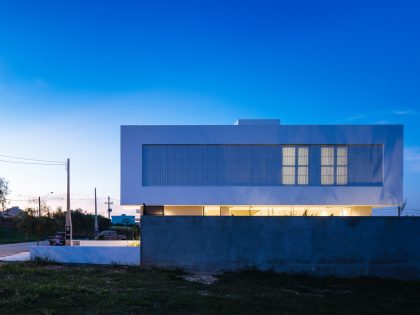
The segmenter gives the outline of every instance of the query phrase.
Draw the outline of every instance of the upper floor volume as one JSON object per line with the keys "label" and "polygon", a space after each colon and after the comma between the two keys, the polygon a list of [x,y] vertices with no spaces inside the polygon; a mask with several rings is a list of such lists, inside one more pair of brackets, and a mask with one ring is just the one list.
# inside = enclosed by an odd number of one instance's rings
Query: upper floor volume
{"label": "upper floor volume", "polygon": [[121,126],[121,204],[126,205],[150,204],[155,205],[270,205],[274,206],[307,205],[386,206],[400,204],[403,197],[403,125],[281,125],[279,119],[253,120],[238,120],[235,125],[143,126]]}

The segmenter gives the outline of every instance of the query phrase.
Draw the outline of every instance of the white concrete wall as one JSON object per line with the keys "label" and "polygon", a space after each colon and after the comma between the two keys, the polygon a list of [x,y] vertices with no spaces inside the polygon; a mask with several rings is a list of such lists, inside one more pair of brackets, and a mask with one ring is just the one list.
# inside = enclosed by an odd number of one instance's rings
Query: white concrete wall
{"label": "white concrete wall", "polygon": [[140,265],[140,247],[109,247],[77,246],[35,246],[30,249],[30,259],[33,260],[37,258],[60,263],[79,264],[101,264],[136,265]]}
{"label": "white concrete wall", "polygon": [[[121,126],[121,205],[140,205],[144,203],[151,205],[362,205],[396,205],[402,202],[403,130],[402,125],[365,125],[361,126],[343,125],[316,126],[258,125],[241,125],[237,126]],[[142,186],[142,144],[309,144],[384,144],[383,186],[193,186]]]}
{"label": "white concrete wall", "polygon": [[139,241],[127,240],[73,240],[73,246],[82,246],[87,247],[85,246],[92,247],[122,247],[135,246],[139,246]]}

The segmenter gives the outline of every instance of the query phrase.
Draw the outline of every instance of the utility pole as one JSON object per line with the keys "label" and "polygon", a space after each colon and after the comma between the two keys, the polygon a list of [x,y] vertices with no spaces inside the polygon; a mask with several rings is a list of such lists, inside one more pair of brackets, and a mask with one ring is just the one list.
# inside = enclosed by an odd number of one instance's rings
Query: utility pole
{"label": "utility pole", "polygon": [[70,160],[68,157],[67,162],[67,208],[65,226],[65,245],[68,246],[72,246],[72,223],[71,219],[70,202]]}
{"label": "utility pole", "polygon": [[97,201],[96,186],[94,191],[95,199],[95,213],[94,228],[94,232],[95,238],[98,234],[99,232],[98,224],[97,213]]}
{"label": "utility pole", "polygon": [[[42,215],[41,201],[41,197],[39,195],[38,200],[38,217],[41,217]],[[49,193],[42,198],[42,200],[44,200],[51,194],[53,194],[53,192],[51,192]],[[48,212],[50,211],[47,208]]]}
{"label": "utility pole", "polygon": [[108,218],[110,221],[111,217],[110,219],[110,214],[112,211],[111,207],[110,206],[114,203],[110,201],[110,197],[108,195],[108,201],[104,203],[108,205],[108,211],[107,209],[108,213]]}
{"label": "utility pole", "polygon": [[38,200],[38,207],[39,205],[38,212],[38,217],[41,217],[41,199],[39,195]]}

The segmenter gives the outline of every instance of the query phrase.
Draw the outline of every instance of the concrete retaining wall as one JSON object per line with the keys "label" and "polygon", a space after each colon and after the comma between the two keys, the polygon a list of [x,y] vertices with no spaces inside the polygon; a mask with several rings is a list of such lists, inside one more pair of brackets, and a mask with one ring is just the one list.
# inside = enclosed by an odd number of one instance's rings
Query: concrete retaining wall
{"label": "concrete retaining wall", "polygon": [[30,251],[30,259],[33,260],[37,258],[62,263],[87,264],[107,264],[130,265],[140,265],[140,247],[115,247],[71,246],[33,246]]}
{"label": "concrete retaining wall", "polygon": [[410,279],[420,279],[420,218],[406,217],[397,218],[393,217],[160,217],[144,216],[142,220],[141,233],[142,244],[141,249],[142,265],[146,267],[164,267],[208,271],[233,270],[252,268],[281,272],[306,273],[317,275],[331,275],[349,277],[364,276],[373,276]]}

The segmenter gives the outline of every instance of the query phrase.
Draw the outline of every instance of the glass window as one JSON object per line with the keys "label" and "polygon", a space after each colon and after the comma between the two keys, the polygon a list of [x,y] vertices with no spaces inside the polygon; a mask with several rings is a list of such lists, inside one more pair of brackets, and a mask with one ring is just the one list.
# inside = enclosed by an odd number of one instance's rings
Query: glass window
{"label": "glass window", "polygon": [[295,167],[293,166],[283,166],[282,171],[282,181],[284,185],[294,185],[295,183]]}
{"label": "glass window", "polygon": [[309,152],[308,147],[298,147],[298,173],[297,171],[298,176],[297,181],[298,185],[308,185],[309,180],[308,175],[308,174]]}
{"label": "glass window", "polygon": [[333,185],[334,183],[334,147],[322,147],[321,150],[321,184],[324,185]]}
{"label": "glass window", "polygon": [[321,147],[321,185],[348,185],[348,171],[347,167],[348,159],[348,148],[345,146],[340,146],[334,147]]}
{"label": "glass window", "polygon": [[283,147],[282,150],[282,159],[283,163],[282,172],[282,183],[285,185],[294,185],[295,183],[295,172],[296,156],[296,152],[295,147]]}
{"label": "glass window", "polygon": [[309,161],[309,151],[308,147],[286,146],[282,148],[282,158],[283,162],[282,169],[282,183],[285,185],[295,185],[296,183],[299,185],[308,185],[309,179],[308,175],[309,175],[308,167]]}
{"label": "glass window", "polygon": [[347,166],[337,166],[337,185],[347,185]]}
{"label": "glass window", "polygon": [[347,165],[347,147],[337,147],[337,165]]}
{"label": "glass window", "polygon": [[283,165],[295,166],[295,147],[283,147],[282,151],[283,153]]}
{"label": "glass window", "polygon": [[337,147],[337,162],[336,181],[337,185],[347,185],[348,181],[348,170],[347,166],[348,160],[348,152],[347,147]]}
{"label": "glass window", "polygon": [[333,185],[334,183],[334,166],[322,166],[321,169],[321,184],[324,185]]}
{"label": "glass window", "polygon": [[298,147],[298,165],[301,166],[307,166],[308,164],[308,147]]}
{"label": "glass window", "polygon": [[298,184],[301,185],[308,185],[308,167],[306,166],[299,166],[298,169]]}
{"label": "glass window", "polygon": [[322,147],[321,150],[321,165],[332,166],[334,165],[334,147]]}

